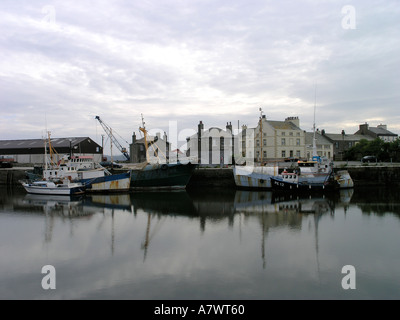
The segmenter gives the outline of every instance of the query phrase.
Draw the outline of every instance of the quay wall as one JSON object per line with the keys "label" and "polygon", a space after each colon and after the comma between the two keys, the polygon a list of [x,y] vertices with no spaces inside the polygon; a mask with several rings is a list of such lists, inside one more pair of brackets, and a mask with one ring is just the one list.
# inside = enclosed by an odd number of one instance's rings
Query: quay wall
{"label": "quay wall", "polygon": [[[343,168],[350,173],[356,187],[371,186],[400,186],[400,166],[389,166],[358,166]],[[201,168],[196,169],[187,187],[214,187],[235,188],[233,173],[231,168]],[[336,169],[340,171],[340,168]]]}
{"label": "quay wall", "polygon": [[[372,166],[362,166],[346,167],[354,181],[356,187],[359,186],[400,186],[400,166],[382,166],[384,165]],[[196,187],[203,188],[217,187],[228,188],[235,188],[235,186],[232,168],[197,168],[188,184],[188,188]],[[4,168],[0,169],[0,185],[18,185],[20,180],[25,180],[25,171],[32,168],[21,167],[19,168]]]}

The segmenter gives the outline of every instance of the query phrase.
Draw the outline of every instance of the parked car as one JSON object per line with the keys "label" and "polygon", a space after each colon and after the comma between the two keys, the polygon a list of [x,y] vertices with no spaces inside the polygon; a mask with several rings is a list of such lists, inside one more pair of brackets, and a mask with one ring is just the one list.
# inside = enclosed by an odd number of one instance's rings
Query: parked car
{"label": "parked car", "polygon": [[14,159],[9,157],[1,156],[0,157],[0,164],[1,168],[12,168],[13,166]]}
{"label": "parked car", "polygon": [[377,162],[377,157],[375,156],[364,156],[361,160],[362,163],[364,163]]}
{"label": "parked car", "polygon": [[115,162],[107,161],[102,161],[104,162],[100,162],[100,165],[106,168],[121,168],[124,167],[120,164]]}

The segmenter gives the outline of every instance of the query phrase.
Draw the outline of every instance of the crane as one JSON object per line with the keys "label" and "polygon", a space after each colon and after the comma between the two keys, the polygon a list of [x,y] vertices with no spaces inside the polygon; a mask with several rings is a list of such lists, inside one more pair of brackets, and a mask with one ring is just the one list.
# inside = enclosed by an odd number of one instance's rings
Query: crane
{"label": "crane", "polygon": [[99,116],[96,116],[95,119],[97,119],[111,140],[117,147],[120,151],[125,157],[129,162],[130,158],[126,148],[122,147],[122,146],[119,142],[115,137],[112,132],[112,128],[110,127],[101,120]]}

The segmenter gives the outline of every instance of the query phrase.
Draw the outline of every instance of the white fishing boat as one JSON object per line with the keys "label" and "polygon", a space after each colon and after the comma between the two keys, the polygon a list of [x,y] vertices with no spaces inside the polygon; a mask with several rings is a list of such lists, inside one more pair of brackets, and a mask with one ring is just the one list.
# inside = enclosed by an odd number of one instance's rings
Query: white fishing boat
{"label": "white fishing boat", "polygon": [[[35,176],[29,175],[32,180],[44,180],[49,181],[61,179],[68,179],[69,181],[82,183],[85,187],[87,192],[111,192],[130,191],[131,175],[130,171],[116,174],[113,174],[99,164],[95,162],[93,157],[89,156],[81,156],[63,155],[57,163],[54,159],[56,152],[52,146],[49,132],[48,137],[48,142],[45,141],[46,155],[46,160],[44,169],[40,173]],[[50,152],[50,161],[47,160],[47,142]]]}
{"label": "white fishing boat", "polygon": [[41,181],[35,181],[31,183],[27,182],[22,182],[22,185],[28,193],[32,194],[53,195],[64,195],[68,196],[82,194],[85,192],[85,186],[81,183],[75,183],[68,180],[51,181],[47,180]]}

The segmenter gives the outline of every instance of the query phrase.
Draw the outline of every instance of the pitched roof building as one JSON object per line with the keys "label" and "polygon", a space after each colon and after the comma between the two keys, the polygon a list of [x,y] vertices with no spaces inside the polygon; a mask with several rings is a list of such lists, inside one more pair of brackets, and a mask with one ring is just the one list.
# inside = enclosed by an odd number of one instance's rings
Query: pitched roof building
{"label": "pitched roof building", "polygon": [[[5,155],[13,157],[16,162],[21,163],[44,163],[45,147],[45,142],[48,139],[25,139],[21,140],[0,140],[0,155]],[[51,143],[56,152],[61,156],[66,154],[85,155],[93,156],[96,161],[100,162],[102,157],[103,150],[101,146],[99,145],[89,137],[70,137],[68,138],[51,138]]]}
{"label": "pitched roof building", "polygon": [[387,125],[385,125],[381,124],[376,127],[370,127],[367,123],[359,125],[359,130],[354,134],[357,134],[365,136],[369,136],[375,139],[375,138],[379,138],[386,142],[391,142],[397,139],[398,139],[398,135],[388,130],[387,129]]}
{"label": "pitched roof building", "polygon": [[367,135],[355,134],[346,134],[344,130],[342,130],[341,134],[337,134],[327,133],[323,130],[322,130],[321,134],[330,141],[333,145],[333,160],[342,161],[344,156],[345,152],[357,144],[360,140],[365,139],[369,141],[375,139]]}
{"label": "pitched roof building", "polygon": [[256,128],[245,128],[245,135],[242,134],[242,142],[241,144],[243,152],[247,161],[253,160],[256,162],[263,162],[267,160],[278,160],[289,157],[304,158],[305,156],[305,131],[300,128],[300,121],[298,117],[289,117],[282,121],[267,120],[264,114],[260,119]]}

